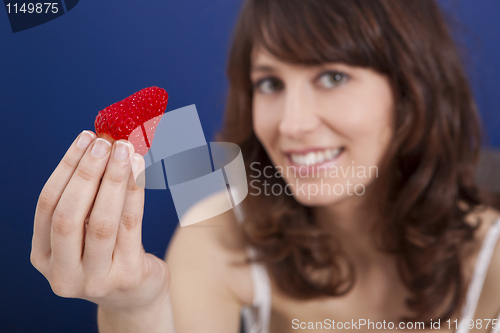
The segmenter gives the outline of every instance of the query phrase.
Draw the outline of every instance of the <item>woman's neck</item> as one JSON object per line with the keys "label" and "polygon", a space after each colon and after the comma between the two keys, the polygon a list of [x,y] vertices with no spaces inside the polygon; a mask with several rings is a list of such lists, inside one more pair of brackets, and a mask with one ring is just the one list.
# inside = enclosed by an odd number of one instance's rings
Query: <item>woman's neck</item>
{"label": "woman's neck", "polygon": [[380,218],[374,205],[364,197],[353,196],[340,201],[332,205],[317,207],[313,208],[313,216],[318,222],[332,232],[336,241],[340,243],[342,249],[350,258],[358,269],[364,270],[374,266],[374,265],[387,264],[388,260],[393,262],[393,258],[384,253],[380,252],[376,244],[374,234],[375,230],[374,226]]}

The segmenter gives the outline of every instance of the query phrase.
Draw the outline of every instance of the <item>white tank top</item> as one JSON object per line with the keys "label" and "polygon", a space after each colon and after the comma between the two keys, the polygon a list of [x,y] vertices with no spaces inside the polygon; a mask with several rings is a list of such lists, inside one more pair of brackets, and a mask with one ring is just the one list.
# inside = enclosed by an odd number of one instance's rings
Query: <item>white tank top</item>
{"label": "white tank top", "polygon": [[[241,311],[242,321],[242,333],[269,333],[269,329],[271,313],[271,292],[269,276],[264,265],[260,263],[251,263],[250,268],[253,285],[253,290],[254,294],[252,306],[243,307]],[[460,323],[464,320],[467,324],[471,318],[473,319],[482,289],[488,268],[496,245],[500,235],[500,218],[498,218],[489,229],[479,252],[466,296],[465,302],[462,308]],[[236,206],[234,210],[236,218],[239,223],[243,223],[243,214],[240,206]],[[469,333],[469,325],[464,325],[456,330],[455,333]],[[500,314],[498,314],[496,329],[491,329],[490,333],[500,333]],[[247,247],[247,253],[250,258],[254,258],[256,253],[252,247]]]}

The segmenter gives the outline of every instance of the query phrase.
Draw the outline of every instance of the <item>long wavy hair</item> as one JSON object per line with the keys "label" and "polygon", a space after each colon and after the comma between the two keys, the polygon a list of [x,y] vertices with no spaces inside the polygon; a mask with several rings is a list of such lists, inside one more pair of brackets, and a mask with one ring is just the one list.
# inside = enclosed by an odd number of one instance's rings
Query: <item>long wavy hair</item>
{"label": "long wavy hair", "polygon": [[[401,279],[411,294],[406,304],[415,316],[401,320],[449,319],[463,302],[465,291],[462,249],[465,243],[473,240],[479,221],[474,225],[465,221],[465,217],[481,205],[482,200],[474,179],[481,138],[477,110],[460,55],[460,51],[453,41],[447,23],[437,4],[431,0],[246,0],[243,5],[233,36],[227,68],[229,89],[223,126],[216,136],[217,140],[233,142],[241,147],[249,182],[260,178],[250,172],[251,164],[257,162],[260,168],[273,165],[255,134],[252,124],[252,106],[253,92],[250,76],[252,49],[262,47],[278,59],[291,64],[314,65],[332,62],[373,69],[389,78],[395,97],[393,119],[395,131],[380,168],[380,177],[374,180],[377,196],[370,198],[382,218],[375,233],[381,250],[396,256]],[[343,252],[334,235],[314,219],[311,208],[300,204],[291,196],[283,194],[279,196],[250,195],[241,203],[246,219],[241,229],[246,241],[260,253],[256,260],[265,263],[277,286],[289,296],[302,300],[343,295],[351,289],[356,279],[355,269],[347,253]],[[271,184],[287,185],[282,177],[264,180]]]}

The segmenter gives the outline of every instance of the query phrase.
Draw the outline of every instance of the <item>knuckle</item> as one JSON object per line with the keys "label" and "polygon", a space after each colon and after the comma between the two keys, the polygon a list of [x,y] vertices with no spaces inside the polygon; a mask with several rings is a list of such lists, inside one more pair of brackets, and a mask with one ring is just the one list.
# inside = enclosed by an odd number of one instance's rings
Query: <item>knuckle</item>
{"label": "knuckle", "polygon": [[47,213],[51,213],[55,208],[58,200],[58,196],[48,187],[44,187],[41,192],[38,202],[38,208]]}
{"label": "knuckle", "polygon": [[92,221],[89,224],[90,229],[88,231],[91,237],[98,240],[107,240],[114,236],[115,232],[115,227],[113,226],[111,221],[103,220],[105,219],[101,219],[98,221]]}
{"label": "knuckle", "polygon": [[75,171],[75,175],[83,180],[88,182],[93,180],[95,177],[95,172],[91,169],[86,167],[80,166]]}
{"label": "knuckle", "polygon": [[78,162],[73,160],[67,156],[64,156],[61,161],[61,165],[65,168],[72,170],[73,170],[78,166]]}
{"label": "knuckle", "polygon": [[111,186],[117,188],[122,187],[125,181],[128,180],[125,173],[120,171],[110,171],[112,172],[107,172],[104,177],[103,180],[104,181]]}
{"label": "knuckle", "polygon": [[37,266],[39,266],[40,261],[39,261],[38,257],[33,253],[35,252],[31,252],[30,257],[30,262],[34,267],[38,269]]}
{"label": "knuckle", "polygon": [[99,299],[97,298],[103,298],[109,295],[109,291],[104,287],[104,283],[100,282],[90,281],[86,283],[84,288],[84,292],[87,297]]}
{"label": "knuckle", "polygon": [[121,218],[121,224],[126,230],[130,230],[135,229],[135,227],[139,224],[140,220],[140,218],[135,214],[131,212],[123,212]]}
{"label": "knuckle", "polygon": [[55,234],[59,236],[63,237],[67,236],[72,233],[75,228],[75,222],[73,216],[59,209],[56,209],[52,217],[52,229]]}
{"label": "knuckle", "polygon": [[113,266],[114,271],[113,275],[115,276],[116,280],[116,285],[117,290],[125,291],[128,290],[132,290],[138,287],[142,282],[142,271],[137,264],[126,264],[122,262],[118,262]]}
{"label": "knuckle", "polygon": [[51,286],[52,291],[58,296],[66,298],[75,298],[79,296],[78,290],[73,285],[56,280],[54,281],[49,281]]}
{"label": "knuckle", "polygon": [[39,271],[41,272],[43,264],[46,260],[38,253],[33,251],[30,254],[30,261],[33,267]]}
{"label": "knuckle", "polygon": [[132,290],[137,288],[141,283],[141,276],[137,272],[133,272],[133,273],[122,275],[120,281],[120,289],[123,290]]}
{"label": "knuckle", "polygon": [[139,195],[143,194],[144,190],[144,187],[140,186],[138,186],[136,182],[130,182],[128,187],[127,189],[130,195]]}

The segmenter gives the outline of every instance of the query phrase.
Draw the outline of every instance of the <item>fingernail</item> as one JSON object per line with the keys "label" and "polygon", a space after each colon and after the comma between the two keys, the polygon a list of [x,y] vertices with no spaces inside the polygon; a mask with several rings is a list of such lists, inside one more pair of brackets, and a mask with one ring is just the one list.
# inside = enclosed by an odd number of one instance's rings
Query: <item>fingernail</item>
{"label": "fingernail", "polygon": [[99,138],[98,138],[95,143],[92,149],[91,153],[96,157],[100,158],[105,156],[109,150],[111,146],[111,144],[106,140]]}
{"label": "fingernail", "polygon": [[138,168],[140,163],[140,160],[138,156],[136,155],[134,155],[131,162],[133,172],[134,170],[135,172]]}
{"label": "fingernail", "polygon": [[80,136],[77,142],[77,146],[82,149],[86,149],[92,141],[94,138],[94,134],[88,131],[83,131]]}
{"label": "fingernail", "polygon": [[129,156],[131,147],[130,146],[129,144],[122,141],[121,141],[116,142],[116,143],[114,155],[116,159],[120,160],[124,160]]}

